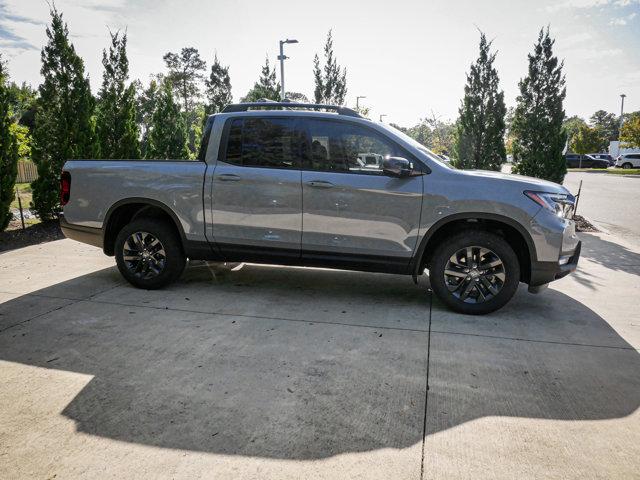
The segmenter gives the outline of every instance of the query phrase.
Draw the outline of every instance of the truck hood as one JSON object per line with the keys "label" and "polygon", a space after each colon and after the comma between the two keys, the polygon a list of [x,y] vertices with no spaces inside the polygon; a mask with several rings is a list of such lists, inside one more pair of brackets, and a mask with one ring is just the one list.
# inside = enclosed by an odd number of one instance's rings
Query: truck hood
{"label": "truck hood", "polygon": [[559,184],[533,177],[524,176],[515,174],[503,173],[484,170],[456,170],[456,172],[462,175],[479,179],[495,179],[495,181],[501,181],[512,182],[520,185],[523,190],[529,190],[553,193],[570,193],[565,187]]}

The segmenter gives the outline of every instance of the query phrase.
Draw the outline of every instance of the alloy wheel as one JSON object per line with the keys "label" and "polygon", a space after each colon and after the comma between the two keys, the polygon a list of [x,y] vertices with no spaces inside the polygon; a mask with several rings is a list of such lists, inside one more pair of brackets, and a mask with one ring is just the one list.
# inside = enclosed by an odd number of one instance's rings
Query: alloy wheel
{"label": "alloy wheel", "polygon": [[123,248],[123,259],[127,268],[135,277],[146,280],[154,278],[161,274],[165,267],[166,263],[166,255],[165,250],[160,240],[150,233],[146,232],[135,232],[128,237],[124,243]]}
{"label": "alloy wheel", "polygon": [[466,303],[483,303],[495,297],[505,285],[506,273],[502,259],[494,252],[488,248],[477,246],[468,246],[457,251],[450,257],[445,267],[444,274],[445,285],[453,296]]}

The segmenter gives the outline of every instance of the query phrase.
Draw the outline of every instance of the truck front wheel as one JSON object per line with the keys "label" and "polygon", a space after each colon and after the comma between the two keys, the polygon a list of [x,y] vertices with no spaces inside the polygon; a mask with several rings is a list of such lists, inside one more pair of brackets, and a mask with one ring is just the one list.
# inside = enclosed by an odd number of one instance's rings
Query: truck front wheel
{"label": "truck front wheel", "polygon": [[128,224],[118,233],[115,243],[115,253],[117,265],[120,272],[127,281],[136,287],[146,289],[156,289],[161,288],[178,279],[184,270],[186,260],[177,233],[165,222],[148,218],[139,218]]}
{"label": "truck front wheel", "polygon": [[432,257],[429,272],[431,286],[433,291],[439,299],[454,311],[467,314],[486,314],[501,308],[509,301],[516,291],[519,283],[520,269],[518,258],[511,246],[501,237],[489,232],[478,230],[472,230],[452,236],[437,246]]}

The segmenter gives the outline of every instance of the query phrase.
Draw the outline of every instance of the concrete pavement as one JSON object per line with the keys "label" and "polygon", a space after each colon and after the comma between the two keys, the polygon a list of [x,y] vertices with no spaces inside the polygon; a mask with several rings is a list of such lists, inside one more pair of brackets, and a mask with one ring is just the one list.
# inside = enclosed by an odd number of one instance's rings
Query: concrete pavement
{"label": "concrete pavement", "polygon": [[311,478],[633,478],[640,469],[640,321],[636,310],[640,286],[640,251],[633,245],[606,234],[585,234],[580,270],[534,297],[523,286],[509,306],[487,317],[471,317],[450,313],[428,294],[426,281],[415,287],[409,277],[311,269],[248,265],[235,272],[217,272],[204,265],[189,267],[181,281],[165,290],[149,292],[133,289],[121,279],[111,260],[92,247],[64,240],[0,254],[0,457],[0,470],[8,478]]}
{"label": "concrete pavement", "polygon": [[638,205],[640,198],[640,176],[618,175],[590,172],[568,172],[563,183],[573,194],[578,192],[579,184],[582,179],[582,192],[578,207],[578,213],[588,218],[599,226],[640,247],[640,217]]}

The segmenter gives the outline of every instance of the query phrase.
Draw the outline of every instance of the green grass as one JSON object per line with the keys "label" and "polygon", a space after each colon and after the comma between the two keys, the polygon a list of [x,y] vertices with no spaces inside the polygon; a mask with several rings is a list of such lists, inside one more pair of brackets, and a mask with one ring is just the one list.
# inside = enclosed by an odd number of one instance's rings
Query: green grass
{"label": "green grass", "polygon": [[599,173],[603,173],[615,175],[640,175],[640,169],[628,169],[612,168],[608,169],[588,168],[570,168],[567,172],[578,172]]}
{"label": "green grass", "polygon": [[[21,200],[23,209],[28,209],[32,198],[32,192],[31,188],[30,183],[18,183],[14,186]],[[19,209],[19,206],[17,198],[14,198],[11,204],[11,208]]]}

